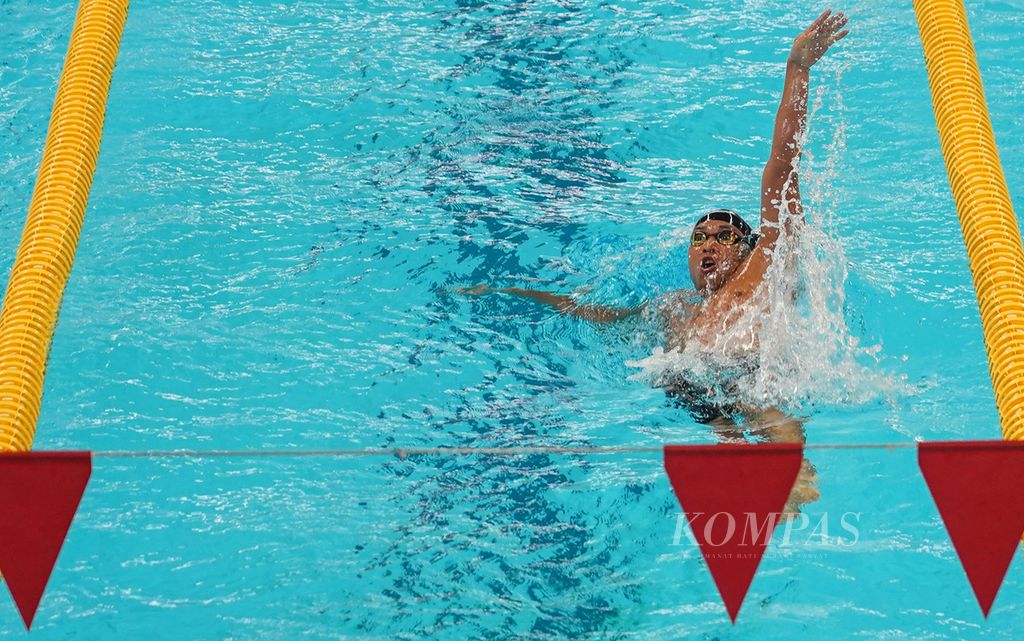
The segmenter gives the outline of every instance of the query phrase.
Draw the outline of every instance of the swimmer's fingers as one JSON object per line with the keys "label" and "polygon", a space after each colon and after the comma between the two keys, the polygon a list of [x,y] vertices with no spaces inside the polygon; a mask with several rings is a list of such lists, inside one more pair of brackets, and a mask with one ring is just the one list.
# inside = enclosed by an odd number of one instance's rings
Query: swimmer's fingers
{"label": "swimmer's fingers", "polygon": [[829,10],[824,13],[804,32],[796,38],[791,53],[790,60],[798,63],[805,68],[809,68],[815,64],[833,44],[847,35],[849,30],[842,30],[848,21],[848,17],[842,12],[833,13]]}
{"label": "swimmer's fingers", "polygon": [[808,28],[805,32],[810,32],[815,30],[828,19],[831,14],[832,10],[831,8],[824,11]]}
{"label": "swimmer's fingers", "polygon": [[458,293],[471,296],[488,294],[494,291],[490,286],[484,283],[483,283],[467,287],[456,287],[455,290]]}
{"label": "swimmer's fingers", "polygon": [[844,14],[840,12],[827,21],[823,26],[821,30],[830,38],[834,38],[838,31],[845,26],[849,19]]}
{"label": "swimmer's fingers", "polygon": [[801,35],[812,38],[818,36],[823,33],[832,33],[844,24],[847,19],[843,12],[832,13],[832,9],[828,9],[820,15]]}
{"label": "swimmer's fingers", "polygon": [[817,46],[827,47],[832,42],[835,35],[847,23],[848,19],[844,14],[840,12],[832,15],[823,22],[813,29],[813,33],[809,36],[809,40],[813,41]]}

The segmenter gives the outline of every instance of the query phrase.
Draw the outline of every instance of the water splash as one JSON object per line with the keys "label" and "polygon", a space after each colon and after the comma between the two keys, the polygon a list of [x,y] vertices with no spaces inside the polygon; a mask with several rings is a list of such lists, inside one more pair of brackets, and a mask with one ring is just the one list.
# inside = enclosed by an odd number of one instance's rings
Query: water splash
{"label": "water splash", "polygon": [[[806,155],[796,168],[802,185],[805,220],[790,220],[776,245],[766,277],[747,305],[728,315],[721,326],[697,336],[691,329],[682,341],[675,340],[672,328],[666,335],[667,348],[657,347],[648,357],[625,364],[642,369],[629,378],[676,390],[696,401],[724,408],[742,406],[757,408],[775,407],[800,414],[820,405],[843,406],[891,399],[914,391],[902,376],[886,371],[881,345],[863,345],[847,326],[845,284],[848,273],[843,248],[831,232],[838,196],[833,189],[846,146],[846,131],[841,96],[831,101],[838,116],[831,118],[826,129],[832,135],[819,159],[808,140],[800,140]],[[663,298],[662,312],[677,319],[676,335],[690,310],[701,304],[699,300],[675,298]],[[808,125],[823,104],[821,85],[808,115]],[[787,212],[789,203],[783,202],[780,209]]]}

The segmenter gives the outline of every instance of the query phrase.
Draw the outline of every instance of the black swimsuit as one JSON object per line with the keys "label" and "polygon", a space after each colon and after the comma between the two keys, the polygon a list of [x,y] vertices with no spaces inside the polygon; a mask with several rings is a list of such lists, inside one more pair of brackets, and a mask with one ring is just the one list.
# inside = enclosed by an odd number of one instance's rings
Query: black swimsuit
{"label": "black swimsuit", "polygon": [[[743,413],[741,389],[742,381],[755,374],[760,364],[759,354],[750,353],[720,370],[717,378],[718,382],[713,390],[707,385],[693,384],[684,373],[674,373],[662,386],[667,396],[672,399],[675,406],[687,410],[697,422],[706,424],[717,418],[734,419]],[[738,399],[734,403],[726,399]]]}
{"label": "black swimsuit", "polygon": [[[759,354],[749,353],[725,367],[721,374],[719,390],[710,390],[707,385],[700,385],[690,382],[683,373],[672,374],[665,382],[660,384],[675,407],[687,410],[696,422],[707,424],[718,418],[733,419],[743,412],[737,404],[724,401],[716,402],[709,399],[716,396],[720,398],[730,398],[738,396],[739,390],[738,378],[752,374],[759,366]],[[678,305],[680,301],[695,303],[696,292],[689,292],[688,296],[666,296],[662,305]]]}
{"label": "black swimsuit", "polygon": [[736,405],[729,403],[716,403],[708,400],[709,392],[706,387],[695,385],[677,376],[664,389],[666,394],[673,402],[674,406],[688,411],[696,422],[708,425],[712,420],[720,418],[731,419],[739,414],[740,410]]}

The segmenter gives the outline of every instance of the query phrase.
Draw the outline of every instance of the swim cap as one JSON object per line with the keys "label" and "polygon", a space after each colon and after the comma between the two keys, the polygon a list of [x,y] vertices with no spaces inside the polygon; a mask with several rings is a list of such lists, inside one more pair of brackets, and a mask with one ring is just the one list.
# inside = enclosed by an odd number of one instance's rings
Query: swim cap
{"label": "swim cap", "polygon": [[729,223],[741,230],[744,237],[750,236],[752,231],[751,226],[738,214],[733,211],[725,209],[716,209],[705,214],[695,222],[694,226],[710,220],[712,220]]}

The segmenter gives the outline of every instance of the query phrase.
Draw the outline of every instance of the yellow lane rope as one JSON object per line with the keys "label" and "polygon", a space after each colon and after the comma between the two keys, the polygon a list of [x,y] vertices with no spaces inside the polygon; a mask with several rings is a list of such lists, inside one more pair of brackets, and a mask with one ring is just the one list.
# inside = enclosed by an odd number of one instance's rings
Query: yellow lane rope
{"label": "yellow lane rope", "polygon": [[108,91],[128,8],[128,0],[81,0],[57,91],[42,160],[26,222],[0,314],[0,451],[25,451],[31,448],[41,401],[46,360],[63,293],[77,245],[98,154]]}
{"label": "yellow lane rope", "polygon": [[[81,0],[55,102],[36,187],[0,317],[0,450],[30,450],[39,411],[46,360],[62,294],[70,271],[98,153],[108,89],[128,8],[128,0]],[[1024,287],[1024,252],[996,150],[962,0],[914,0],[942,148],[967,247],[979,303],[995,396],[1005,438],[1024,439]]]}
{"label": "yellow lane rope", "polygon": [[964,6],[962,0],[913,0],[921,37],[941,146],[966,245],[978,301],[995,398],[1005,439],[1024,440],[1024,251],[996,147]]}

